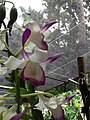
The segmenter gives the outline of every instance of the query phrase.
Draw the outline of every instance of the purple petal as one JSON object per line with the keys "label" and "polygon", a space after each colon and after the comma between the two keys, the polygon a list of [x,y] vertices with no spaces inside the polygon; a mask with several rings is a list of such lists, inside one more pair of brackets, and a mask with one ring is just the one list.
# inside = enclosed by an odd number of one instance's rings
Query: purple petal
{"label": "purple petal", "polygon": [[36,63],[31,62],[27,62],[26,66],[24,67],[21,73],[21,76],[22,80],[29,81],[30,82],[35,86],[40,86],[45,84],[45,74],[42,67],[38,64]]}
{"label": "purple petal", "polygon": [[45,40],[44,42],[44,35],[41,41],[41,46],[39,48],[43,50],[48,50],[48,46],[46,42]]}
{"label": "purple petal", "polygon": [[28,28],[26,28],[22,36],[22,45],[24,46],[25,43],[29,37],[31,33],[31,30]]}
{"label": "purple petal", "polygon": [[63,104],[64,104],[70,101],[76,94],[72,94],[72,95],[67,96],[62,103]]}
{"label": "purple petal", "polygon": [[61,106],[61,110],[60,113],[59,112],[57,113],[61,115],[58,116],[60,117],[53,117],[53,120],[67,120],[65,118],[64,111]]}
{"label": "purple petal", "polygon": [[26,51],[24,50],[23,49],[22,55],[25,60],[28,61],[30,60],[28,55]]}
{"label": "purple petal", "polygon": [[60,104],[56,109],[51,109],[48,105],[47,108],[52,112],[53,118],[53,120],[67,120],[65,118],[64,111],[61,106]]}
{"label": "purple petal", "polygon": [[26,112],[21,112],[23,113],[20,113],[12,117],[10,120],[20,120],[20,119],[24,114]]}
{"label": "purple petal", "polygon": [[51,21],[50,23],[45,24],[41,30],[41,32],[44,32],[45,31],[54,24],[58,22],[54,21]]}
{"label": "purple petal", "polygon": [[42,62],[42,64],[46,64],[46,65],[53,62],[63,55],[64,55],[64,52],[60,53],[58,53],[53,55],[49,57],[48,56],[48,60],[47,58],[46,60]]}

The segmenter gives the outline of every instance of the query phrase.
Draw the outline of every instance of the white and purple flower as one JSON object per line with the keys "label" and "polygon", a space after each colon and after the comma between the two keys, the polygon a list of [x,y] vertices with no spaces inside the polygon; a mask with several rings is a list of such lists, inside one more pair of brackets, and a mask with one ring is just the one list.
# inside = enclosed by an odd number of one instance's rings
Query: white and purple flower
{"label": "white and purple flower", "polygon": [[65,103],[70,101],[76,94],[74,94],[67,96],[61,103],[60,98],[61,97],[53,98],[49,98],[45,97],[42,95],[38,95],[39,97],[39,103],[34,106],[38,107],[35,109],[38,109],[42,111],[42,110],[46,109],[50,110],[53,116],[53,120],[67,120],[65,118],[64,111],[62,107],[62,104],[66,104]]}

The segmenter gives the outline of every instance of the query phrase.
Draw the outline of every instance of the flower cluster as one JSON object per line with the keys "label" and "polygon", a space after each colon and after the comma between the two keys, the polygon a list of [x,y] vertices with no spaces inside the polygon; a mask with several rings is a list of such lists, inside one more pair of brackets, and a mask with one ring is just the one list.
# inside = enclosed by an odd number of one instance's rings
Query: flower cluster
{"label": "flower cluster", "polygon": [[[56,60],[60,57],[64,55],[64,52],[57,53],[53,55],[49,56],[48,55],[48,36],[50,32],[49,29],[52,25],[56,23],[57,22],[53,21],[52,22],[45,24],[40,30],[40,28],[35,22],[31,22],[30,24],[30,28],[25,28],[25,29],[22,35],[22,47],[14,56],[12,53],[4,62],[2,59],[1,63],[4,63],[0,65],[0,76],[4,75],[7,73],[14,73],[12,78],[14,79],[15,87],[14,86],[16,93],[16,103],[18,104],[17,111],[18,114],[15,113],[12,117],[9,117],[10,120],[18,120],[28,111],[26,110],[22,111],[22,109],[20,112],[20,105],[22,104],[23,98],[24,97],[29,104],[30,102],[30,104],[29,108],[33,108],[33,110],[42,110],[47,108],[48,109],[51,111],[54,120],[65,120],[64,112],[61,105],[64,104],[72,99],[75,95],[68,96],[68,97],[61,102],[60,99],[61,98],[51,97],[48,98],[43,95],[48,93],[40,92],[36,92],[32,90],[39,86],[45,85],[46,78],[47,72],[46,66],[49,64],[50,64]],[[1,50],[4,49],[5,46],[11,54],[11,52],[11,51],[2,38],[3,36],[2,31],[0,36],[1,40],[0,42],[4,47],[1,48]],[[25,96],[24,94],[23,96],[20,91],[22,86],[21,87],[19,81],[23,81],[24,82],[24,86],[23,88],[26,92]],[[35,104],[34,101],[34,99],[29,100],[29,97],[37,95],[39,99],[39,103]],[[21,54],[22,55],[22,59],[21,60],[18,56]],[[30,87],[31,85],[31,89]],[[5,31],[4,32],[5,34]],[[32,93],[29,93],[30,92]]]}
{"label": "flower cluster", "polygon": [[[31,82],[34,86],[38,86],[46,84],[45,83],[45,67],[46,65],[51,63],[64,54],[64,52],[60,53],[58,53],[49,57],[48,56],[48,46],[45,40],[45,34],[44,32],[51,26],[57,22],[51,22],[47,24],[46,24],[42,29],[37,31],[36,29],[34,32],[35,27],[34,25],[34,29],[32,31],[28,28],[27,27],[23,33],[22,38],[22,53],[23,59],[20,60],[18,59],[14,56],[10,56],[7,61],[6,61],[2,64],[6,65],[4,67],[0,67],[1,75],[4,74],[5,74],[5,71],[6,73],[8,69],[10,70],[14,70],[18,68],[22,69],[21,70],[21,79],[27,81]],[[33,53],[30,56],[28,53],[29,51],[30,53],[29,48],[27,52],[27,48],[31,47],[29,46],[31,42],[35,43],[33,44],[34,48],[35,48]]]}

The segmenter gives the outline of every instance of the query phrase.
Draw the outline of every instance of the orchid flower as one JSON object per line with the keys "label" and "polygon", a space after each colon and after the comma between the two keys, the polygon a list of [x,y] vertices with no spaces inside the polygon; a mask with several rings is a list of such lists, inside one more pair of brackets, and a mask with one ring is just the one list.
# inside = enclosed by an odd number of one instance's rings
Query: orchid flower
{"label": "orchid flower", "polygon": [[[28,40],[26,41],[25,46],[25,50],[27,50],[27,46],[29,50],[29,46],[32,41],[39,49],[46,50],[48,50],[48,47],[47,42],[46,44],[44,37],[45,39],[45,35],[48,39],[48,35],[50,34],[50,31],[47,29],[57,22],[53,21],[52,22],[45,24],[42,28],[41,30],[37,24],[34,23],[36,22],[32,22],[30,25],[30,29],[27,28],[25,31],[26,36],[29,30],[30,34],[30,35]],[[46,32],[46,36],[45,34]]]}
{"label": "orchid flower", "polygon": [[47,108],[48,109],[51,111],[54,118],[54,120],[66,120],[64,115],[64,111],[61,105],[67,103],[65,102],[69,102],[76,94],[71,94],[73,95],[70,95],[67,97],[61,102],[59,97],[55,98],[49,98],[45,97],[42,95],[38,95],[39,97],[39,103],[34,106],[38,107],[35,109],[38,109],[42,111],[43,110]]}
{"label": "orchid flower", "polygon": [[37,61],[36,63],[30,60],[29,60],[23,69],[21,73],[21,77],[23,80],[31,82],[34,86],[40,86],[45,84],[45,74],[44,70],[45,66],[53,62],[64,54],[65,53],[58,53],[49,57],[45,60],[39,63]]}

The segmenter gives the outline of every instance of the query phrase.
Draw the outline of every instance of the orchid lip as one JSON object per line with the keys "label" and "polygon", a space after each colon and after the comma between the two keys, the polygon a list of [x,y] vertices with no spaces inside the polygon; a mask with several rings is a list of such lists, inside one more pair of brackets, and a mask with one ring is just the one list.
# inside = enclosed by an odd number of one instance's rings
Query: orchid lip
{"label": "orchid lip", "polygon": [[[26,66],[23,69],[21,73],[21,79],[25,81],[31,82],[31,84],[33,84],[34,86],[42,86],[42,85],[45,85],[45,74],[42,67],[40,65],[38,65],[39,66],[40,74],[41,74],[41,76],[39,76],[39,78],[36,78],[34,76],[31,76],[29,75],[28,77],[28,75],[29,73],[26,73],[27,75],[25,76],[25,72],[27,72],[28,69],[27,69],[29,62],[27,62]],[[32,69],[31,67],[29,69]],[[39,74],[38,72],[37,74]],[[30,77],[29,76],[30,76]]]}

